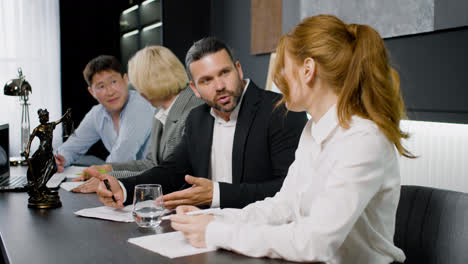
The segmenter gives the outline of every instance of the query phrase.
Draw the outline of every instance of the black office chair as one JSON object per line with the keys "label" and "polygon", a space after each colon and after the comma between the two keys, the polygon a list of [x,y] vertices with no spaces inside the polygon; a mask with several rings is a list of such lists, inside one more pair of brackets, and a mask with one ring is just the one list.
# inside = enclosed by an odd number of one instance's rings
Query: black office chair
{"label": "black office chair", "polygon": [[397,211],[396,222],[396,227],[394,239],[395,244],[405,252],[407,258],[405,264],[411,264],[421,263],[428,264],[468,264],[468,193],[463,193],[426,187],[416,186],[402,186],[400,200]]}

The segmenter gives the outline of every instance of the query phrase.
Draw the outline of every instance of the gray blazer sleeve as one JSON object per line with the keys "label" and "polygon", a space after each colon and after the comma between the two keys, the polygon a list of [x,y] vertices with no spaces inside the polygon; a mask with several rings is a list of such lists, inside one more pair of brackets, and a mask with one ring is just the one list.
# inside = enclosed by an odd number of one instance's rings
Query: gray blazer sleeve
{"label": "gray blazer sleeve", "polygon": [[[108,173],[108,175],[110,175],[118,179],[122,179],[138,175],[145,171],[146,170],[138,171],[134,171],[121,170],[117,171],[113,171]],[[151,166],[150,168],[152,168]]]}

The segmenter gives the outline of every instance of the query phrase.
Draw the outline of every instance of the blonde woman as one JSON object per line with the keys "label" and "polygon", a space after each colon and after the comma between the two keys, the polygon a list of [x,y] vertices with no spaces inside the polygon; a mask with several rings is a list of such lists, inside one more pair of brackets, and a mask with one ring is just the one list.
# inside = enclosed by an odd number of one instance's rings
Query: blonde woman
{"label": "blonde woman", "polygon": [[177,207],[177,215],[171,216],[171,225],[175,229],[183,232],[187,240],[195,247],[216,247],[234,251],[249,256],[279,258],[296,261],[335,263],[388,263],[405,260],[405,254],[393,244],[396,211],[400,193],[400,179],[397,154],[413,157],[401,144],[401,139],[408,137],[399,128],[399,121],[404,115],[403,103],[399,90],[398,74],[390,67],[386,50],[379,34],[369,26],[352,24],[348,25],[333,16],[320,15],[305,19],[281,39],[277,51],[278,55],[274,80],[284,95],[283,101],[290,111],[307,111],[312,117],[303,131],[295,157],[281,190],[273,197],[252,204],[242,209],[224,209],[215,215],[188,216],[186,212],[199,209],[191,206]]}
{"label": "blonde woman", "polygon": [[[193,108],[203,103],[203,101],[195,96],[192,90],[188,85],[189,81],[183,65],[173,53],[168,49],[162,46],[149,46],[137,52],[130,60],[128,64],[128,73],[129,79],[135,88],[142,96],[156,108],[153,121],[150,150],[145,160],[137,160],[121,163],[113,163],[97,166],[91,166],[97,169],[105,170],[110,175],[120,178],[124,178],[140,174],[142,172],[157,165],[171,154],[181,139],[184,129],[185,121],[188,115]],[[88,182],[74,189],[73,192],[80,192],[84,193],[95,192],[99,182],[97,178],[91,178]],[[88,174],[84,174],[85,176],[75,179],[75,181],[85,180],[89,178]]]}

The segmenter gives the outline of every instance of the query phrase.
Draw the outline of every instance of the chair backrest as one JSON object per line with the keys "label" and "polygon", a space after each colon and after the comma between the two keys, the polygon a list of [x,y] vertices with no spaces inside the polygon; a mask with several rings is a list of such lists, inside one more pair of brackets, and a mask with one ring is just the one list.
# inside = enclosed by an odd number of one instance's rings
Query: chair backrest
{"label": "chair backrest", "polygon": [[468,194],[459,192],[445,190],[419,186],[402,186],[400,200],[397,211],[396,220],[396,226],[394,239],[395,245],[402,249],[405,253],[407,258],[405,263],[410,264],[418,263],[433,264],[468,264]]}

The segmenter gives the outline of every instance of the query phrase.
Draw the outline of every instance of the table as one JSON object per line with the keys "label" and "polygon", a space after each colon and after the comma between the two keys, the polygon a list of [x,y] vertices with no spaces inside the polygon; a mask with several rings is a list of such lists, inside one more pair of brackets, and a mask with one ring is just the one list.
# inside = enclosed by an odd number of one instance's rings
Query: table
{"label": "table", "polygon": [[[226,263],[256,264],[273,263],[291,263],[281,260],[250,258],[223,250],[180,258],[170,259],[127,242],[128,238],[154,234],[156,232],[138,228],[135,223],[122,223],[76,216],[73,212],[85,208],[94,207],[102,205],[95,194],[76,194],[60,189],[59,193],[63,206],[56,209],[29,209],[27,205],[28,193],[0,193],[0,245],[5,263],[188,263],[192,264],[205,263],[221,264]],[[167,221],[163,221],[160,232],[168,232],[172,231]]]}

